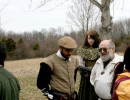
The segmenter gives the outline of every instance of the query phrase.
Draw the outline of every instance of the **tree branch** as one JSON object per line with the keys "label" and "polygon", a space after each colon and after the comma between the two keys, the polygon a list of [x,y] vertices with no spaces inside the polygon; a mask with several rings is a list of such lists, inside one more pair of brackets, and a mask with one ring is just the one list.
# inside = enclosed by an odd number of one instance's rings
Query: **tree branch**
{"label": "tree branch", "polygon": [[[48,3],[49,2],[53,0],[43,0],[43,2],[39,3],[41,4],[37,6],[33,11],[38,9],[42,7]],[[47,12],[57,8],[58,7],[62,5],[68,1],[69,0],[66,0],[62,2],[54,7],[49,9],[48,11],[47,9]],[[31,1],[32,3],[32,0]]]}
{"label": "tree branch", "polygon": [[114,0],[111,0],[112,3]]}
{"label": "tree branch", "polygon": [[100,9],[102,8],[102,5],[98,2],[95,0],[88,0],[95,5]]}
{"label": "tree branch", "polygon": [[8,5],[9,1],[0,9],[0,12]]}

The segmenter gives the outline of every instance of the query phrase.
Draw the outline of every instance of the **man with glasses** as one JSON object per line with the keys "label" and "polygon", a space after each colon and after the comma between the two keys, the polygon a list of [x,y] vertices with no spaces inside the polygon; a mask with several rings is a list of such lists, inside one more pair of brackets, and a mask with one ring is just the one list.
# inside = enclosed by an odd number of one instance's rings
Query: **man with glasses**
{"label": "man with glasses", "polygon": [[113,78],[113,73],[115,68],[114,68],[117,63],[121,61],[123,61],[123,57],[116,54],[115,51],[115,44],[110,40],[104,40],[100,43],[99,48],[100,58],[97,60],[92,70],[90,77],[90,82],[94,87],[96,93],[99,97],[99,100],[111,100],[111,95],[110,93],[112,80]]}
{"label": "man with glasses", "polygon": [[71,55],[73,51],[77,46],[76,41],[72,39],[72,38],[68,36],[63,36],[59,41],[59,49],[57,53],[51,55],[44,60],[40,65],[41,65],[39,73],[37,80],[37,86],[42,92],[46,97],[47,95],[48,100],[76,100],[75,83],[74,77],[75,73],[75,70],[78,66],[78,59],[72,56]]}

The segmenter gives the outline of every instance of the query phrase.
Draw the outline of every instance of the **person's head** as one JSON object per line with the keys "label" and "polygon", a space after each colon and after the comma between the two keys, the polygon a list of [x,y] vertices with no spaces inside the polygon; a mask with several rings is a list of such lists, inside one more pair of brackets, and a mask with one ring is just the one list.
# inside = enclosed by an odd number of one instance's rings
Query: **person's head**
{"label": "person's head", "polygon": [[113,41],[111,40],[103,40],[99,45],[99,50],[100,56],[103,61],[104,62],[105,62],[109,60],[114,58],[115,49],[115,45]]}
{"label": "person's head", "polygon": [[99,46],[100,41],[101,41],[98,33],[94,30],[89,30],[91,31],[88,31],[86,36],[85,39],[84,43],[83,44],[83,48],[84,46],[96,48]]}
{"label": "person's head", "polygon": [[130,45],[128,46],[127,47],[124,53],[124,58],[123,62],[120,62],[115,65],[115,69],[112,82],[111,91],[111,95],[113,92],[113,90],[114,84],[117,78],[117,75],[124,72],[125,71],[126,71],[130,72],[130,60],[129,62],[130,56]]}
{"label": "person's head", "polygon": [[59,43],[59,48],[62,55],[65,59],[69,59],[70,55],[71,57],[72,52],[76,47],[77,49],[77,44],[75,40],[68,36],[66,36],[62,37],[60,40],[59,38],[59,42],[58,45]]}
{"label": "person's head", "polygon": [[6,58],[6,49],[2,42],[0,42],[0,65],[4,66],[4,62]]}
{"label": "person's head", "polygon": [[123,63],[127,71],[130,72],[130,44],[126,49],[124,54],[124,58]]}

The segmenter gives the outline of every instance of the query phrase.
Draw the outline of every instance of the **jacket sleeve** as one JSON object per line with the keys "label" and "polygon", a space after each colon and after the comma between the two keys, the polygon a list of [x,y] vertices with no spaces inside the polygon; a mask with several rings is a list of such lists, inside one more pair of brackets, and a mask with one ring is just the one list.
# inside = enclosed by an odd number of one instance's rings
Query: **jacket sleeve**
{"label": "jacket sleeve", "polygon": [[40,63],[40,69],[37,79],[37,87],[42,90],[44,88],[49,88],[49,86],[48,86],[50,82],[51,76],[51,68],[49,67],[50,66],[45,63]]}
{"label": "jacket sleeve", "polygon": [[95,65],[92,69],[90,77],[90,82],[93,86],[94,85],[96,73],[95,72],[96,68],[95,70]]}

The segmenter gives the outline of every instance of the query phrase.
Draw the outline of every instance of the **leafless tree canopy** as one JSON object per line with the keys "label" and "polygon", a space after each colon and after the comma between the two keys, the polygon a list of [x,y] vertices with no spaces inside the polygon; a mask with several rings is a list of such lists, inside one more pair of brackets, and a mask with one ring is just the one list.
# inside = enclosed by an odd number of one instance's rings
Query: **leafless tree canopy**
{"label": "leafless tree canopy", "polygon": [[76,26],[78,29],[83,31],[82,33],[85,35],[88,30],[94,28],[99,21],[98,19],[100,19],[99,16],[100,15],[98,10],[96,10],[94,5],[93,4],[88,1],[90,0],[73,0],[73,4],[70,8],[70,12],[69,10],[67,14],[70,20],[69,19],[69,23],[72,23],[72,25]]}

